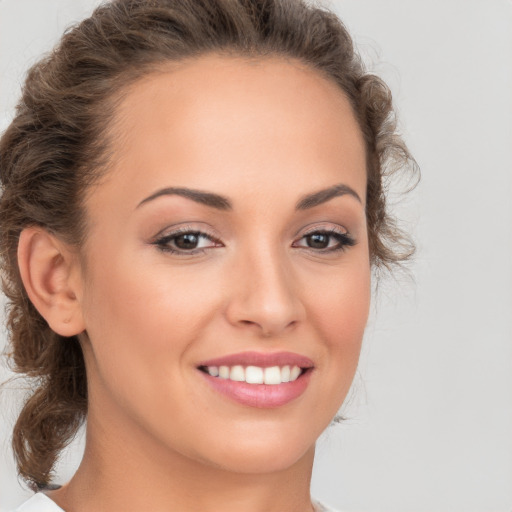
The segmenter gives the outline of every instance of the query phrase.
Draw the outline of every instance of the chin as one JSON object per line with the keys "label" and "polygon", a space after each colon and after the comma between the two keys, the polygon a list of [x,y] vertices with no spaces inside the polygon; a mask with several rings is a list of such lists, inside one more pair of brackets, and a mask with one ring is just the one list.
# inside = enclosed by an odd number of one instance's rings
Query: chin
{"label": "chin", "polygon": [[275,450],[269,451],[264,451],[257,453],[253,451],[241,452],[238,449],[236,454],[231,454],[223,459],[216,467],[232,473],[245,474],[265,474],[282,472],[287,470],[298,464],[311,454],[311,462],[314,454],[314,445],[303,451],[296,451],[288,450],[277,454]]}
{"label": "chin", "polygon": [[205,458],[205,450],[200,460],[204,463],[231,472],[243,474],[265,474],[284,471],[309,458],[313,459],[316,437],[312,436],[308,438],[304,437],[304,432],[294,432],[291,436],[288,429],[285,436],[281,433],[276,435],[260,435],[264,432],[263,428],[258,436],[249,431],[237,436],[231,436],[223,443],[218,441],[211,444],[216,448],[210,451],[209,456]]}

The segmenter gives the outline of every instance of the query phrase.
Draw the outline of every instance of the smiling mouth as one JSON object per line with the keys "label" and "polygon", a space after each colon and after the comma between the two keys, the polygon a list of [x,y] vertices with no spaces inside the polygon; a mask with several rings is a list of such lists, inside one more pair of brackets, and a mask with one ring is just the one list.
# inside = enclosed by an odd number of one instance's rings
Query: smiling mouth
{"label": "smiling mouth", "polygon": [[211,389],[217,392],[230,400],[246,406],[268,409],[277,408],[295,401],[305,392],[309,385],[315,366],[312,360],[306,356],[290,352],[284,352],[264,353],[256,351],[249,351],[224,356],[199,362],[196,368],[204,376],[204,380]]}
{"label": "smiling mouth", "polygon": [[255,384],[276,385],[294,382],[302,375],[312,368],[305,368],[295,365],[291,365],[264,367],[250,365],[248,366],[237,365],[229,366],[225,365],[217,366],[199,366],[199,370],[215,378],[237,382],[244,382],[248,384]]}

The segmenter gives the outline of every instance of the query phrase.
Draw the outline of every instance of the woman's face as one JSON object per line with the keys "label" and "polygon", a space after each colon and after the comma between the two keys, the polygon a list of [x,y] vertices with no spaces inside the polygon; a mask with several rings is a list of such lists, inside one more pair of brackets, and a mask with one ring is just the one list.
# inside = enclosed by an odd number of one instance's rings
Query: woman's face
{"label": "woman's face", "polygon": [[143,444],[161,457],[175,454],[203,464],[240,472],[269,472],[289,467],[312,453],[315,441],[329,423],[346,396],[356,368],[370,301],[370,269],[365,212],[365,152],[362,136],[348,102],[337,86],[299,63],[272,57],[255,61],[210,55],[146,77],[129,88],[113,123],[112,169],[87,197],[86,206],[89,223],[79,299],[88,336],[82,340],[89,379],[89,425],[94,435],[109,435],[135,450]]}

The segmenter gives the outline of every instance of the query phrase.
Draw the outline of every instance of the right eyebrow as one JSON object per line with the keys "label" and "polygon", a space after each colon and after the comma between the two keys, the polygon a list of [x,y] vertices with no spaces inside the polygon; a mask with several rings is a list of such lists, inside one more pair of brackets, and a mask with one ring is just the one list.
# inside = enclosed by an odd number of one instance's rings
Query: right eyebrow
{"label": "right eyebrow", "polygon": [[225,211],[228,210],[232,210],[232,203],[228,198],[214,193],[201,191],[193,189],[180,187],[169,187],[158,190],[140,202],[137,206],[137,208],[146,203],[164,195],[178,195],[192,200],[196,202],[216,209]]}
{"label": "right eyebrow", "polygon": [[296,210],[305,210],[319,205],[339,196],[350,195],[363,205],[362,200],[355,190],[347,185],[340,183],[307,195],[302,197],[298,202],[296,206]]}

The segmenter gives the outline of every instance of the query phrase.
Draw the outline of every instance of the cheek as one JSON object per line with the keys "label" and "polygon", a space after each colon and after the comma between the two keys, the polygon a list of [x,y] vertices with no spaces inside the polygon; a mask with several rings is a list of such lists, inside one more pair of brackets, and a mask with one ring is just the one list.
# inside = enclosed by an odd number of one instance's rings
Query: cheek
{"label": "cheek", "polygon": [[356,254],[347,265],[331,275],[322,290],[318,290],[316,300],[318,301],[317,314],[322,316],[328,325],[339,328],[348,335],[355,334],[364,330],[368,315],[371,295],[370,290],[371,275],[369,261],[365,258],[358,258]]}
{"label": "cheek", "polygon": [[91,337],[104,340],[110,345],[120,343],[124,346],[139,349],[142,355],[161,350],[168,350],[170,339],[175,343],[186,333],[188,337],[193,338],[195,329],[200,329],[200,312],[207,309],[203,306],[208,299],[202,283],[184,279],[179,273],[172,273],[164,267],[157,264],[146,265],[142,262],[126,261],[118,260],[118,264],[113,268],[95,268],[85,298],[85,312],[87,328]]}
{"label": "cheek", "polygon": [[171,273],[168,268],[154,263],[150,265],[121,255],[113,266],[91,265],[84,297],[84,314],[89,341],[85,356],[88,367],[89,382],[92,387],[91,394],[100,406],[106,399],[120,404],[136,418],[152,418],[157,423],[159,412],[172,405],[178,407],[180,392],[182,366],[181,361],[187,357],[189,348],[200,335],[201,329],[208,320],[206,303],[208,299],[202,283],[195,283],[185,279],[182,273]]}
{"label": "cheek", "polygon": [[339,367],[341,366],[350,374],[354,371],[358,361],[362,340],[368,317],[371,297],[371,277],[370,266],[363,259],[355,265],[351,265],[338,274],[332,277],[322,293],[317,293],[311,303],[315,304],[312,317],[329,351],[329,364]]}

